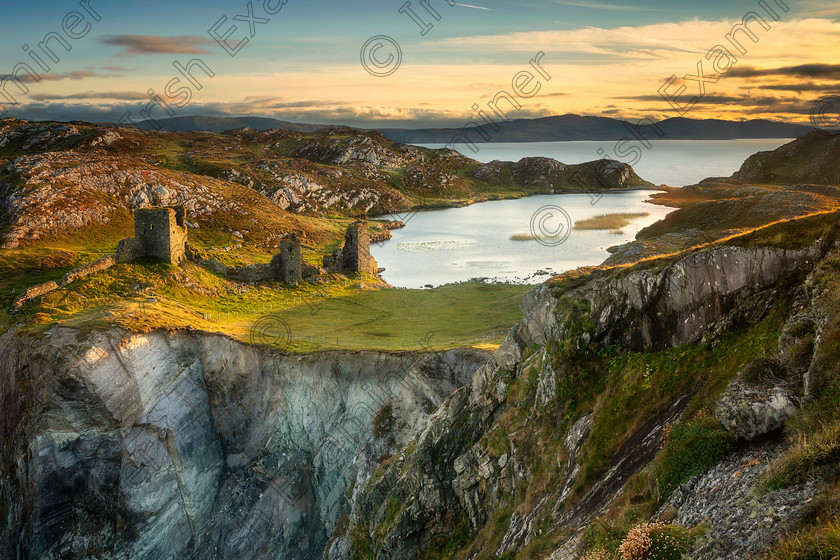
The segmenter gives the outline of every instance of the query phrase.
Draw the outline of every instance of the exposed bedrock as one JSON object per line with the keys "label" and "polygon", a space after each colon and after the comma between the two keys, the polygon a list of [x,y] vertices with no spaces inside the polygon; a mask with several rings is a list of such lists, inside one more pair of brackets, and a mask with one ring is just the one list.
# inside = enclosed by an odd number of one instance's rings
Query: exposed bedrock
{"label": "exposed bedrock", "polygon": [[287,355],[242,344],[220,335],[158,332],[141,335],[112,330],[77,344],[75,330],[53,328],[41,340],[9,332],[0,339],[0,405],[3,411],[0,440],[3,463],[0,496],[5,527],[0,558],[70,558],[165,559],[178,558],[311,558],[319,556],[345,505],[347,491],[360,473],[365,477],[394,446],[403,445],[455,388],[465,385],[488,355],[475,351],[449,351],[435,354],[355,352]]}
{"label": "exposed bedrock", "polygon": [[[474,532],[495,518],[501,504],[514,499],[517,488],[534,477],[525,465],[518,435],[500,429],[500,420],[509,406],[508,387],[536,369],[534,401],[540,408],[556,398],[557,372],[552,368],[551,352],[559,345],[582,348],[593,342],[602,347],[616,345],[625,350],[658,350],[715,337],[731,326],[752,324],[768,314],[779,291],[805,279],[829,248],[818,243],[800,251],[764,248],[715,247],[676,260],[612,273],[598,273],[577,286],[558,291],[547,284],[538,287],[522,300],[523,320],[511,330],[493,359],[478,370],[469,385],[455,393],[430,419],[415,441],[354,492],[347,530],[332,540],[326,559],[352,559],[353,539],[368,541],[370,556],[378,560],[422,558],[431,545],[445,540],[465,526]],[[557,464],[566,482],[536,497],[532,507],[512,513],[496,556],[521,550],[534,540],[538,517],[550,511],[553,528],[570,530],[573,537],[566,546],[548,555],[553,559],[577,558],[578,529],[605,513],[630,477],[648,465],[662,445],[665,426],[677,422],[689,398],[683,394],[628,436],[596,483],[584,491],[572,505],[565,502],[578,477],[574,459],[589,435],[591,416],[582,416],[563,438],[566,458]]]}

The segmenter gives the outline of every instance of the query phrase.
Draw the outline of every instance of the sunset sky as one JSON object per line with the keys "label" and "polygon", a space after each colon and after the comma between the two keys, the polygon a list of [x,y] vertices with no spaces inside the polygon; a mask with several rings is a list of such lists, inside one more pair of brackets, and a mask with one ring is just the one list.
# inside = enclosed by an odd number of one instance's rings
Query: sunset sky
{"label": "sunset sky", "polygon": [[[473,119],[473,103],[484,104],[501,90],[511,91],[511,81],[540,50],[545,53],[541,65],[552,80],[542,79],[539,91],[508,114],[512,119],[571,113],[627,118],[679,116],[656,92],[669,77],[697,73],[697,63],[703,58],[706,74],[714,74],[705,56],[751,10],[764,15],[770,30],[750,24],[759,41],[755,44],[741,34],[744,49],[735,68],[716,83],[706,82],[704,95],[686,116],[697,118],[768,118],[804,123],[815,99],[838,90],[840,82],[840,5],[834,0],[787,1],[787,14],[772,0],[764,3],[779,12],[781,22],[770,19],[757,1],[711,0],[700,2],[597,0],[466,0],[451,6],[447,0],[430,0],[439,22],[416,0],[409,7],[432,26],[423,36],[418,25],[399,10],[406,0],[353,1],[301,0],[253,0],[253,38],[247,16],[248,1],[89,0],[87,7],[70,1],[43,0],[37,3],[16,3],[4,7],[4,32],[0,38],[0,73],[9,75],[18,63],[28,63],[41,79],[24,78],[25,95],[10,81],[3,88],[18,104],[0,99],[9,115],[35,119],[114,121],[130,110],[135,120],[149,101],[148,89],[162,96],[167,83],[179,75],[172,63],[199,59],[216,74],[212,79],[201,74],[201,90],[192,88],[190,101],[177,107],[166,97],[176,115],[251,115],[314,123],[337,123],[366,127],[455,125]],[[385,34],[401,45],[402,63],[390,76],[372,76],[361,65],[360,52],[367,39]],[[77,39],[64,34],[69,52],[54,38],[50,43],[60,62],[49,60],[36,46],[50,32],[62,33],[62,20],[74,10],[87,18],[66,20]],[[227,41],[229,51],[248,38],[233,58],[208,32],[222,18],[217,35],[236,25]],[[21,48],[25,44],[40,54],[49,71],[42,70]],[[686,81],[686,100],[696,93],[699,83]],[[159,109],[154,117],[170,116]],[[376,56],[387,59],[383,49]]]}

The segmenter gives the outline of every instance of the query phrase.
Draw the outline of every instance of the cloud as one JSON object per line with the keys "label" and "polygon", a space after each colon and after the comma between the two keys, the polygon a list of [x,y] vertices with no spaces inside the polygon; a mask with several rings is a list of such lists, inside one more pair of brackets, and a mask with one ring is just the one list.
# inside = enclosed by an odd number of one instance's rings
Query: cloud
{"label": "cloud", "polygon": [[141,67],[136,67],[130,68],[122,66],[114,65],[108,65],[103,67],[106,71],[107,70],[114,72],[133,72],[137,71],[141,69]]}
{"label": "cloud", "polygon": [[135,92],[120,91],[116,92],[106,92],[87,91],[77,93],[64,95],[58,94],[51,94],[37,93],[30,95],[31,98],[38,101],[78,99],[76,100],[91,99],[107,99],[127,101],[145,100],[149,99],[145,95]]}
{"label": "cloud", "polygon": [[[705,105],[709,106],[716,105],[726,106],[731,105],[737,105],[745,107],[773,107],[792,102],[799,101],[795,98],[769,96],[757,97],[746,95],[707,95],[698,97],[697,105]],[[641,96],[618,97],[619,100],[627,100],[653,102],[661,102],[665,100],[659,95],[639,95]],[[688,102],[691,96],[686,94],[685,98],[678,101],[681,103]]]}
{"label": "cloud", "polygon": [[594,1],[561,0],[554,0],[554,3],[565,6],[586,8],[598,10],[615,11],[650,11],[652,8],[643,8],[635,6],[627,6]]}
{"label": "cloud", "polygon": [[840,8],[835,1],[817,0],[801,0],[792,6],[795,13],[805,17],[835,18],[840,17]]}
{"label": "cloud", "polygon": [[[840,92],[840,83],[818,84],[811,82],[803,82],[805,83],[793,84],[775,84],[755,86],[754,87],[761,90],[784,91],[790,91],[800,93],[809,91],[826,92]],[[753,86],[745,86],[740,89],[753,89]]]}
{"label": "cloud", "polygon": [[479,10],[492,11],[490,8],[467,4],[455,3],[452,5],[463,7],[475,9]]}
{"label": "cloud", "polygon": [[809,63],[800,65],[775,68],[762,69],[751,66],[736,67],[729,71],[728,76],[745,78],[750,77],[783,76],[788,76],[810,78],[821,78],[840,79],[840,64]]}
{"label": "cloud", "polygon": [[253,96],[244,98],[241,102],[230,104],[229,112],[239,112],[268,111],[286,109],[294,109],[323,108],[347,105],[352,105],[352,102],[346,101],[324,100],[304,100],[292,101],[284,97],[258,97]]}
{"label": "cloud", "polygon": [[[655,93],[671,75],[696,74],[696,65],[715,44],[722,44],[738,20],[697,20],[616,27],[566,29],[558,25],[553,30],[476,35],[467,28],[459,38],[439,37],[416,38],[418,56],[406,61],[399,72],[383,83],[360,71],[358,61],[333,59],[310,64],[288,63],[282,70],[268,71],[262,58],[236,65],[235,71],[217,75],[212,91],[203,92],[177,114],[250,114],[303,122],[342,123],[358,126],[455,126],[471,119],[472,104],[485,105],[498,90],[510,90],[512,76],[530,68],[528,62],[540,51],[546,53],[540,64],[552,78],[535,98],[521,101],[528,112],[515,112],[512,117],[573,113],[611,114],[632,117],[652,114],[666,119],[677,114]],[[760,41],[742,40],[749,53],[739,57],[739,65],[717,83],[706,84],[708,94],[688,117],[735,119],[752,114],[779,119],[806,116],[805,103],[820,94],[798,93],[840,82],[830,77],[836,68],[831,62],[838,62],[836,42],[840,22],[808,18],[771,22],[771,31],[752,26]],[[73,98],[52,100],[57,114],[78,109],[70,105],[90,105],[89,114],[120,113],[107,120],[117,119],[129,108],[146,106],[142,99],[121,101]],[[134,76],[121,66],[112,69],[127,76],[119,85],[71,87],[73,82],[44,83],[38,93],[64,96],[76,90],[146,90],[145,76]],[[688,81],[684,99],[690,98],[698,84]],[[169,76],[156,78],[161,86]],[[463,0],[477,5],[485,0]],[[615,108],[616,99],[628,99]],[[72,79],[67,74],[54,79]],[[109,71],[97,65],[96,71]]]}
{"label": "cloud", "polygon": [[190,35],[168,37],[151,35],[117,35],[113,36],[107,36],[100,39],[102,43],[113,46],[127,47],[123,54],[130,56],[145,54],[207,54],[211,51],[198,47],[210,44],[210,40],[203,37]]}
{"label": "cloud", "polygon": [[[96,77],[120,77],[122,76],[112,74],[108,75],[99,74],[93,71],[87,70],[82,70],[57,74],[59,73],[48,73],[38,74],[39,80],[28,74],[20,74],[20,81],[24,83],[35,83],[47,81],[79,80]],[[9,76],[4,76],[0,79],[5,79]]]}

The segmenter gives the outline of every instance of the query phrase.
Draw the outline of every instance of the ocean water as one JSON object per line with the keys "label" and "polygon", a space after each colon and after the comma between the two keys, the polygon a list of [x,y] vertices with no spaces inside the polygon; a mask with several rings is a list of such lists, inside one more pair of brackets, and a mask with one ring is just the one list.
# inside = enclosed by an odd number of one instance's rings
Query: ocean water
{"label": "ocean water", "polygon": [[[663,184],[677,187],[695,184],[705,178],[729,176],[740,168],[741,164],[751,155],[757,152],[771,150],[788,143],[791,139],[752,139],[748,140],[653,140],[651,149],[642,149],[642,157],[633,167],[640,177],[657,185]],[[550,157],[567,164],[577,164],[607,157],[629,163],[629,157],[623,158],[616,155],[614,141],[575,141],[567,142],[511,143],[491,143],[475,144],[479,151],[475,154],[469,147],[460,143],[455,148],[465,155],[484,163],[494,160],[517,161],[524,157]],[[430,148],[442,148],[444,144],[422,144]]]}

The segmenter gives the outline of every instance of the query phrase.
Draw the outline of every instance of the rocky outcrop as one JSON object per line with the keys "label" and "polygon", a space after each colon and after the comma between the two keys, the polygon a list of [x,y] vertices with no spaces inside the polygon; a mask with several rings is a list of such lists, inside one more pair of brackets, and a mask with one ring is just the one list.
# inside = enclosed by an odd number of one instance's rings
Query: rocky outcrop
{"label": "rocky outcrop", "polygon": [[541,157],[527,157],[515,163],[495,160],[477,167],[473,174],[476,178],[492,185],[500,185],[509,180],[518,185],[541,188],[548,192],[593,192],[652,186],[649,182],[642,180],[629,165],[610,160],[598,160],[581,164],[567,165],[551,158]]}
{"label": "rocky outcrop", "polygon": [[3,237],[3,248],[14,248],[23,241],[60,235],[76,228],[110,223],[116,213],[152,206],[183,205],[191,216],[206,217],[220,211],[237,213],[241,208],[242,200],[230,201],[219,195],[219,182],[211,179],[199,180],[184,173],[178,173],[142,165],[127,166],[120,159],[101,155],[94,160],[73,152],[56,152],[17,157],[0,172],[0,203],[8,218],[8,228]]}
{"label": "rocky outcrop", "polygon": [[840,156],[840,135],[816,131],[799,138],[775,150],[758,153],[749,157],[737,172],[732,176],[733,180],[763,184],[785,184],[808,183],[824,185],[840,185],[840,167],[836,164]]}
{"label": "rocky outcrop", "polygon": [[[247,346],[219,335],[155,333],[145,335],[108,331],[79,344],[72,329],[53,328],[41,342],[10,332],[0,338],[0,404],[4,410],[0,446],[4,468],[0,484],[8,533],[0,544],[2,557],[54,559],[71,557],[130,559],[201,558],[317,558],[344,507],[346,493],[359,473],[369,473],[396,446],[403,446],[453,390],[469,382],[475,368],[487,357],[484,353],[457,351],[428,354],[329,353],[295,356]],[[394,428],[377,439],[372,422],[385,404],[392,410]]]}
{"label": "rocky outcrop", "polygon": [[589,282],[582,296],[588,301],[595,324],[595,337],[608,345],[616,343],[630,349],[667,348],[699,340],[705,335],[733,324],[748,324],[766,312],[766,305],[772,296],[772,289],[781,283],[802,277],[813,268],[828,248],[819,242],[806,250],[790,250],[770,248],[752,249],[726,246],[699,251],[670,264],[663,270],[639,269]]}
{"label": "rocky outcrop", "polygon": [[694,560],[716,560],[732,558],[747,558],[763,553],[775,540],[778,534],[788,528],[805,513],[820,486],[814,481],[771,492],[756,491],[773,461],[780,453],[778,445],[771,442],[733,453],[704,475],[693,479],[678,488],[660,509],[658,516],[666,516],[674,523],[688,528],[706,526],[703,536],[689,556]]}

